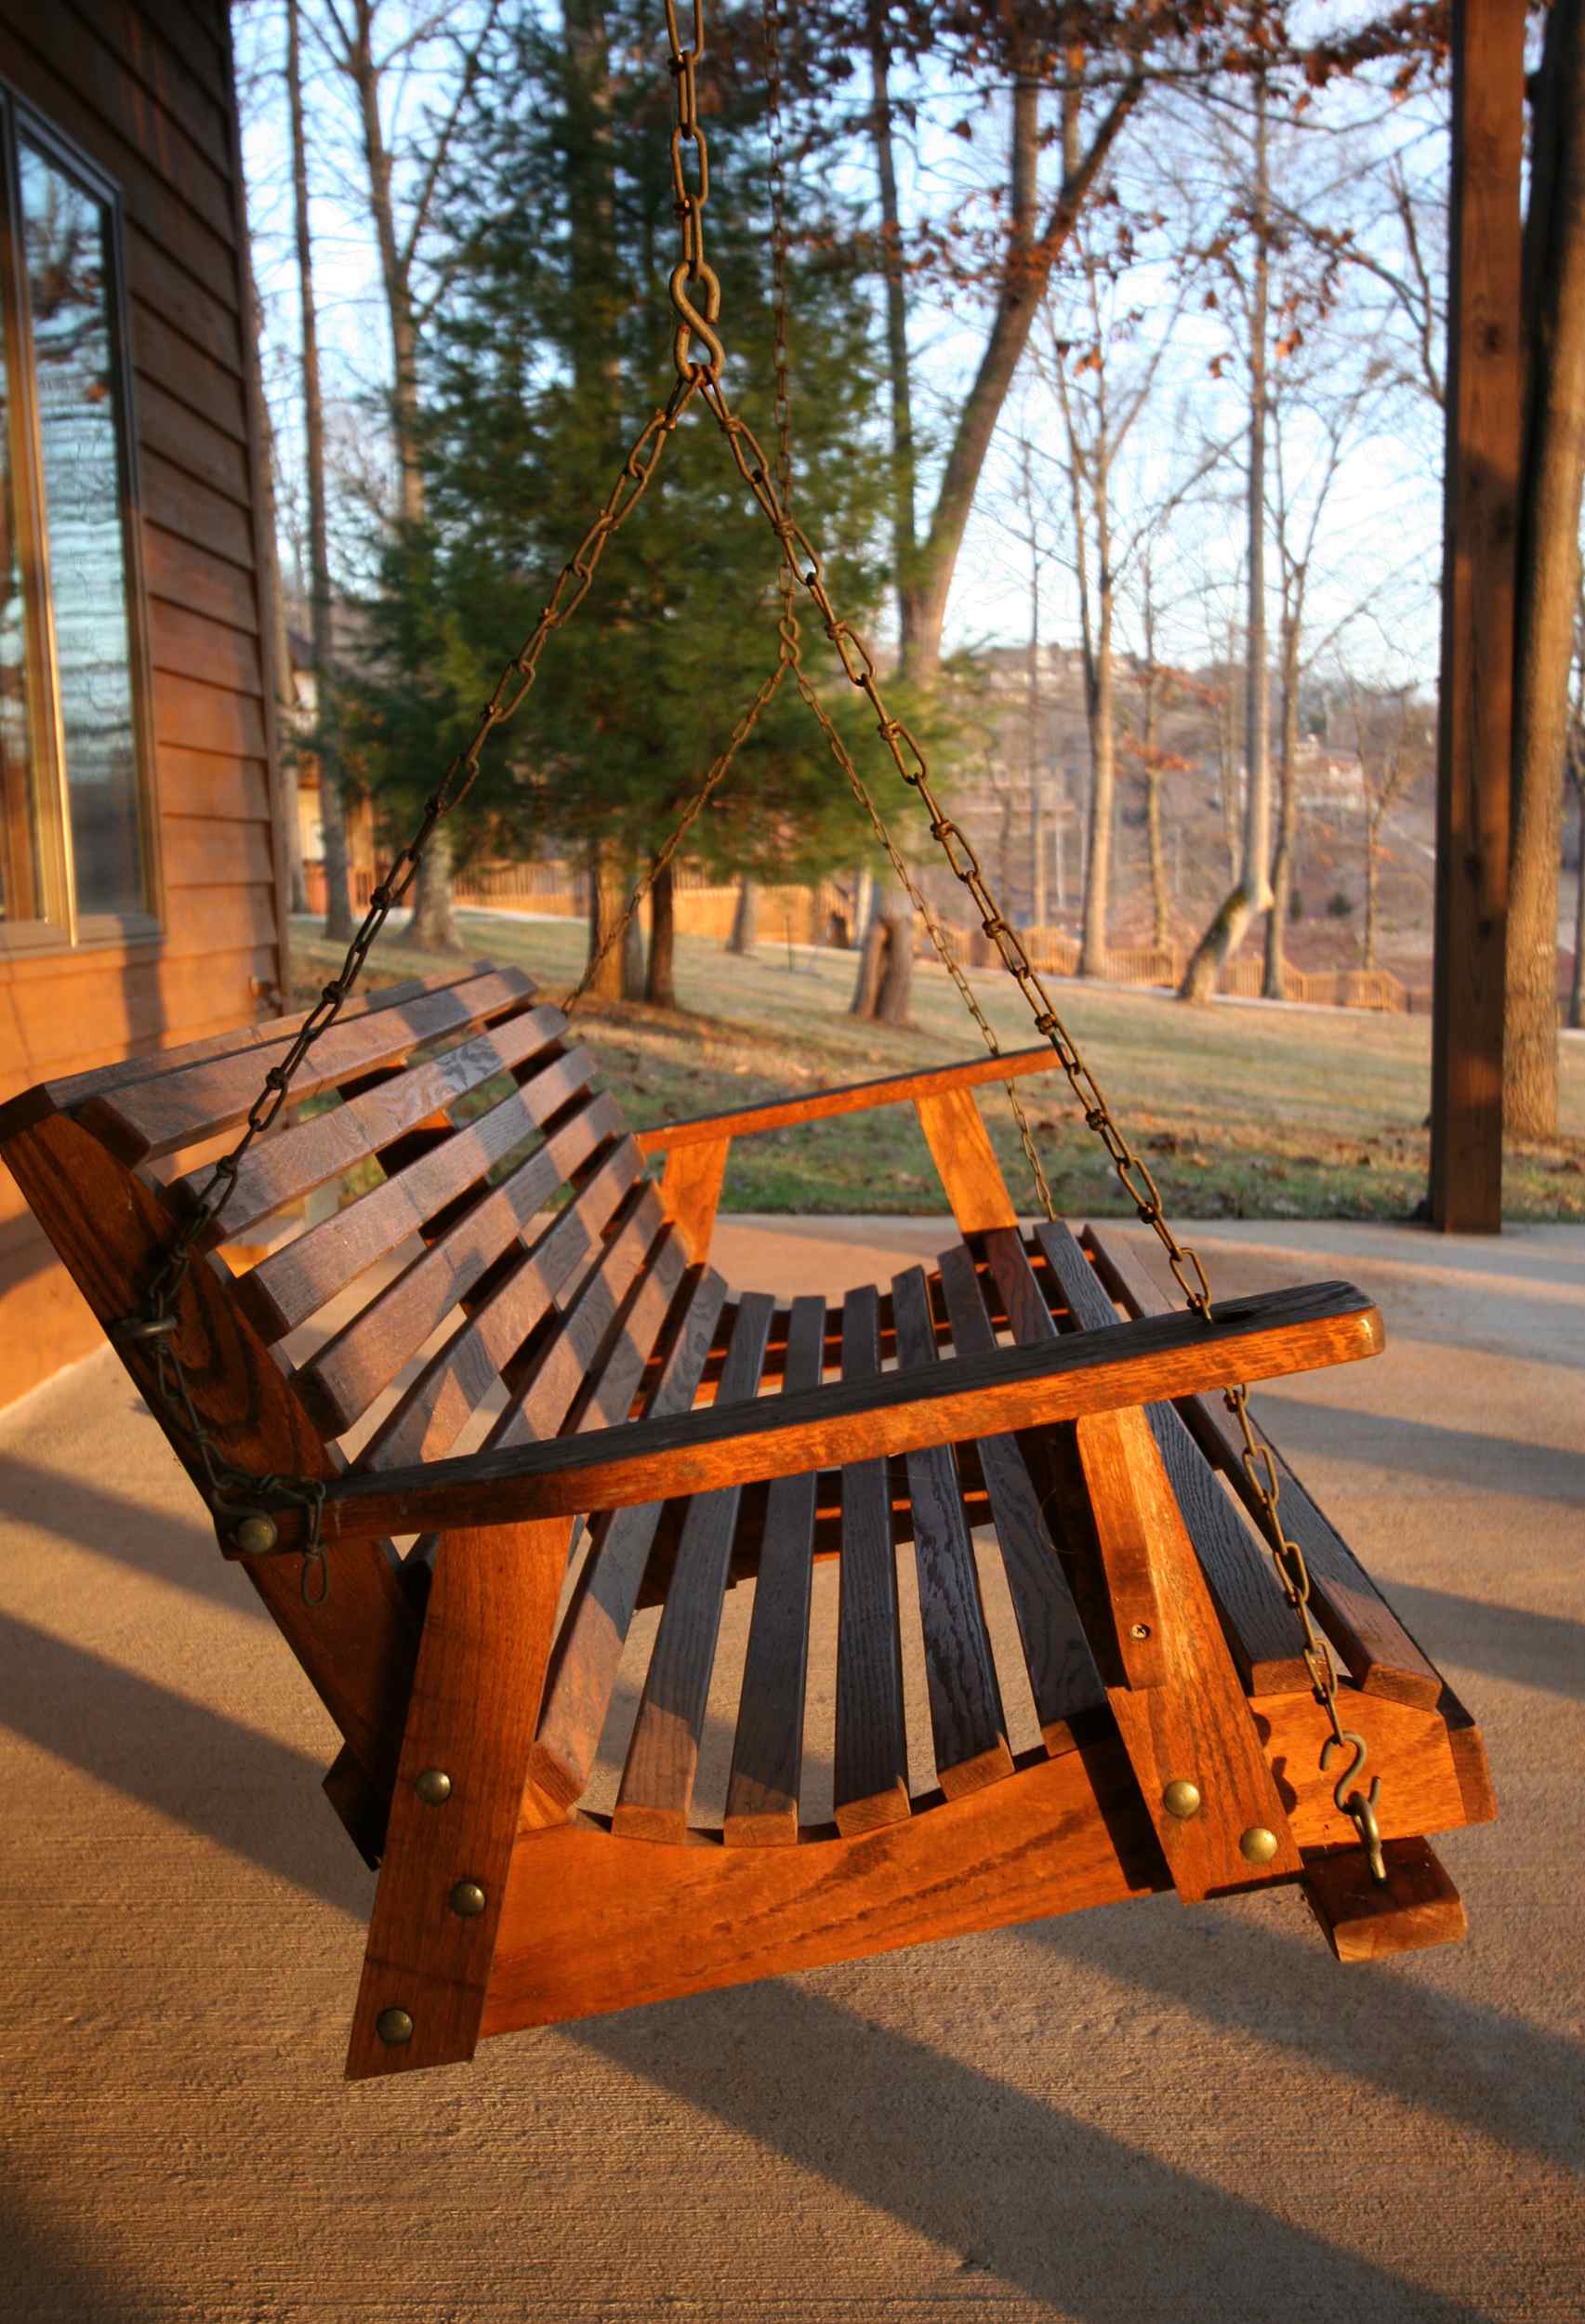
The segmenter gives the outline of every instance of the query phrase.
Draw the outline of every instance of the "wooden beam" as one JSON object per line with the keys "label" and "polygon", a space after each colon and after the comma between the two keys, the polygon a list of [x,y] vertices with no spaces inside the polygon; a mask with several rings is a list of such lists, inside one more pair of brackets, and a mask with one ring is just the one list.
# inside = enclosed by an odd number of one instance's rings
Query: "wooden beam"
{"label": "wooden beam", "polygon": [[995,1082],[1004,1082],[1057,1066],[1060,1061],[1049,1042],[1027,1049],[739,1108],[725,1113],[653,1126],[636,1133],[640,1149],[647,1155],[693,1144],[712,1144],[721,1139],[770,1130]]}
{"label": "wooden beam", "polygon": [[1520,443],[1521,179],[1526,0],[1454,0],[1450,306],[1446,418],[1445,548],[1438,748],[1430,1216],[1439,1232],[1499,1232],[1501,1218],[1502,1091],[1514,647],[1515,544]]}

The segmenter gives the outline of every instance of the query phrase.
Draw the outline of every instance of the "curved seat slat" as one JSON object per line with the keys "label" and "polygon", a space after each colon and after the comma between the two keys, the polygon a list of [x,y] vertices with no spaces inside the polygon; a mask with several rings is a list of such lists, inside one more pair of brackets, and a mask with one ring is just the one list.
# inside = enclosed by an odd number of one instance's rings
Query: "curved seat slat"
{"label": "curved seat slat", "polygon": [[[836,1683],[835,1817],[845,1834],[905,1819],[910,1812],[906,1736],[891,1486],[885,1458],[850,1460],[841,1470],[841,1545]],[[843,1302],[841,1377],[844,1383],[872,1381],[879,1373],[879,1301],[876,1287],[862,1286],[849,1292]]]}

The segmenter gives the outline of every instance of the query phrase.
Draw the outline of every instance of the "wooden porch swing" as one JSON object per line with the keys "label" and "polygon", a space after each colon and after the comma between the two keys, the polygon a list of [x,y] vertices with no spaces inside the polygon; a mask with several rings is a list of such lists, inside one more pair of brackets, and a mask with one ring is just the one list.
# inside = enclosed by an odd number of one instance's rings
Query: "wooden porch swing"
{"label": "wooden porch swing", "polygon": [[[300,1027],[281,1020],[37,1088],[0,1109],[4,1156],[345,1738],[325,1789],[378,1879],[347,2068],[355,2077],[467,2059],[482,2037],[1170,1888],[1187,1902],[1279,1882],[1300,1884],[1341,1960],[1364,1959],[1461,1935],[1463,1908],[1422,1834],[1494,1815],[1480,1733],[1251,1417],[1242,1383],[1376,1353],[1381,1322],[1359,1292],[1336,1282],[1216,1303],[994,899],[788,509],[786,427],[778,478],[720,385],[720,286],[704,256],[705,142],[693,102],[703,0],[686,46],[667,0],[683,256],[672,278],[678,379],[373,904],[341,972]],[[970,1063],[631,1134],[567,1022],[518,971],[461,971],[354,1000],[350,986],[436,824],[474,780],[483,742],[532,686],[544,641],[573,610],[691,403],[708,409],[782,547],[781,655],[657,863],[667,860],[776,685],[790,673],[868,813],[877,812],[800,663],[792,589],[802,588],[1030,1006],[1039,1045],[1005,1055],[958,973],[993,1054]],[[733,1290],[710,1264],[711,1227],[733,1138],[897,1103],[916,1107],[960,1236],[936,1263],[827,1301]],[[1063,1068],[1189,1304],[1177,1314],[1124,1242],[1058,1223],[1013,1084]],[[698,1829],[693,1794],[727,1589],[754,1584],[722,1824]],[[581,1807],[643,1606],[658,1608],[614,1810]],[[1021,1229],[974,1096],[989,1081],[1009,1085],[1046,1218]],[[800,1818],[806,1703],[835,1693],[834,1818]],[[289,1208],[358,1168],[378,1182],[316,1223],[281,1223]],[[904,1663],[922,1661],[932,1766],[909,1765]],[[813,1565],[839,1565],[834,1639],[811,1622]],[[1017,1637],[993,1641],[981,1578],[1003,1576]],[[1015,1755],[1004,1702],[1017,1689],[1040,1741]],[[899,1591],[898,1552],[911,1543],[917,1591]],[[281,1121],[289,1092],[316,1107]]]}

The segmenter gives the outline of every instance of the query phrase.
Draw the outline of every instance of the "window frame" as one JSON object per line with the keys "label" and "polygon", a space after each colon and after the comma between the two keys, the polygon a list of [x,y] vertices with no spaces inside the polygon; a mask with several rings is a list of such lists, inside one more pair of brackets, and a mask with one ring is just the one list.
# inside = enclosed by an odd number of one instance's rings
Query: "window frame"
{"label": "window frame", "polygon": [[[164,934],[154,778],[155,746],[148,609],[142,558],[142,504],[139,474],[122,195],[115,179],[5,80],[0,77],[0,323],[10,394],[7,417],[14,510],[26,617],[30,768],[38,842],[37,888],[43,917],[0,919],[0,957],[152,943]],[[140,906],[122,913],[85,913],[78,910],[44,478],[41,432],[20,191],[20,152],[24,140],[104,209],[108,258],[106,320],[110,337],[133,734],[134,787],[142,897]]]}

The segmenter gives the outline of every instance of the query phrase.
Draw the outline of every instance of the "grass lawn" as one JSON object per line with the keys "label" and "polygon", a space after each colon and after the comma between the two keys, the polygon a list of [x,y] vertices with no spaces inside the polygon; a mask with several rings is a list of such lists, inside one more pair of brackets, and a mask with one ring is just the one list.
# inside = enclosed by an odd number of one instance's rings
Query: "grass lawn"
{"label": "grass lawn", "polygon": [[[1054,995],[1124,1129],[1148,1159],[1169,1209],[1185,1216],[1404,1218],[1423,1194],[1427,1171],[1430,1019],[1225,1003],[1193,1010],[1162,995],[1099,985],[1064,984]],[[903,1031],[860,1024],[846,1014],[855,966],[851,955],[788,953],[770,941],[746,961],[706,941],[680,939],[677,954],[681,1015],[584,1003],[579,1020],[635,1128],[980,1053],[980,1038],[944,972],[921,963],[915,976],[914,1025]],[[911,1107],[742,1139],[733,1146],[722,1207],[747,1212],[938,1213],[944,1201]],[[1557,1145],[1511,1148],[1505,1169],[1505,1211],[1516,1221],[1585,1218],[1585,1039],[1564,1041],[1562,1136]],[[1117,1216],[1129,1208],[1101,1150],[1079,1118],[1060,1069],[1019,1083],[1060,1210]],[[463,913],[458,923],[469,956],[523,965],[552,997],[569,989],[584,961],[585,925]],[[1010,979],[980,972],[974,987],[1006,1048],[1028,1046],[1037,1038]],[[1034,1201],[1005,1096],[993,1085],[979,1093],[1018,1205]],[[306,1002],[341,956],[305,920],[294,927],[295,997]],[[435,970],[436,961],[387,931],[369,963],[371,984]]]}

